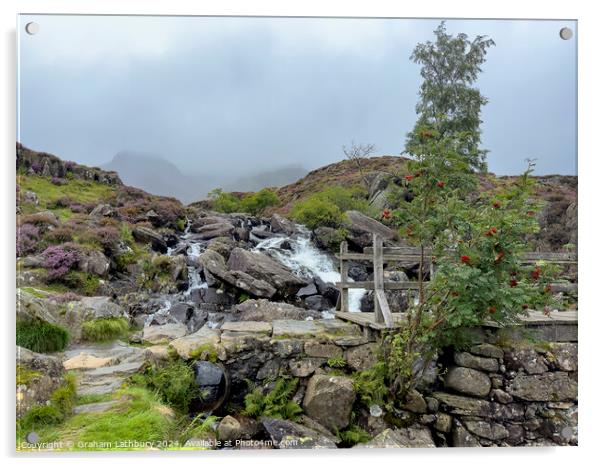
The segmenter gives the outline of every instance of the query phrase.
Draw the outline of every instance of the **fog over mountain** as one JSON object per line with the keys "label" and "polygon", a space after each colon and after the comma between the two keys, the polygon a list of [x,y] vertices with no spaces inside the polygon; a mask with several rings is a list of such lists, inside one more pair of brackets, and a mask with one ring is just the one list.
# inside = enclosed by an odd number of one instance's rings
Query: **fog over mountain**
{"label": "fog over mountain", "polygon": [[309,171],[299,165],[288,165],[261,172],[257,172],[242,176],[236,172],[208,172],[200,173],[184,172],[173,163],[157,155],[130,151],[121,151],[115,155],[111,161],[100,166],[104,169],[116,171],[125,184],[140,188],[153,194],[175,197],[185,203],[190,203],[205,198],[210,191],[215,188],[221,188],[227,191],[256,191],[265,187],[279,187],[293,182],[306,175]]}

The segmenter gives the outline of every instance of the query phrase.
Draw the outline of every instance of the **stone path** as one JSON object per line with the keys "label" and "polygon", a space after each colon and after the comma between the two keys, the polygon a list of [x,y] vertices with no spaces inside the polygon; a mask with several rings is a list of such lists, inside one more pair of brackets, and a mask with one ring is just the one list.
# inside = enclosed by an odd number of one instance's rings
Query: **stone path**
{"label": "stone path", "polygon": [[122,342],[101,343],[89,345],[74,346],[65,352],[63,364],[66,370],[74,372],[77,378],[77,395],[102,395],[111,393],[118,389],[127,377],[137,372],[149,358],[150,354],[146,349],[130,346]]}

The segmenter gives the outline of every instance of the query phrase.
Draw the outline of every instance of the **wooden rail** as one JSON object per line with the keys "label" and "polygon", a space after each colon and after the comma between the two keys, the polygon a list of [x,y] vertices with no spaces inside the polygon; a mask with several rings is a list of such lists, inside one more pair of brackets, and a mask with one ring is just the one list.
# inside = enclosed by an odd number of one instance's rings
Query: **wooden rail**
{"label": "wooden rail", "polygon": [[[382,238],[376,231],[373,235],[373,246],[364,248],[363,253],[349,253],[347,242],[343,241],[340,246],[340,253],[336,255],[340,262],[341,281],[336,283],[340,293],[336,310],[343,314],[349,313],[349,289],[365,289],[374,291],[374,323],[385,328],[392,328],[397,318],[392,315],[386,296],[385,290],[406,290],[412,292],[408,298],[412,299],[420,284],[416,281],[392,282],[384,282],[384,264],[388,262],[419,263],[422,255],[419,247],[384,247]],[[560,264],[577,264],[577,254],[570,252],[527,252],[522,254],[521,262],[525,264],[537,263],[542,261]],[[349,268],[348,261],[369,261],[373,263],[374,275],[374,280],[353,282],[348,279]],[[578,288],[576,283],[551,283],[552,292],[576,293]],[[435,273],[435,267],[430,259],[429,264],[431,276]],[[425,250],[425,256],[431,258],[432,254],[431,250]],[[454,250],[447,250],[447,254],[455,254]]]}

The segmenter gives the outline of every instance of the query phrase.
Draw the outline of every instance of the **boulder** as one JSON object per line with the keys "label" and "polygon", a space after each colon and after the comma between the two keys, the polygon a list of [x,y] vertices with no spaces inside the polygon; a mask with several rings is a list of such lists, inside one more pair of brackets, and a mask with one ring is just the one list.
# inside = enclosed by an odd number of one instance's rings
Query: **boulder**
{"label": "boulder", "polygon": [[150,244],[152,248],[156,251],[164,254],[167,253],[167,245],[162,236],[157,232],[151,229],[146,227],[142,227],[138,226],[133,229],[132,234],[136,240],[141,242]]}
{"label": "boulder", "polygon": [[208,361],[196,361],[193,366],[195,377],[195,383],[199,388],[201,392],[201,396],[192,403],[192,408],[193,412],[208,411],[212,411],[219,408],[228,395],[229,387],[227,376],[224,370],[221,366]]}
{"label": "boulder", "polygon": [[199,256],[198,261],[205,271],[205,275],[215,276],[224,282],[256,297],[265,297],[270,298],[276,294],[277,290],[270,283],[254,277],[242,271],[231,271],[227,268],[224,257],[215,251],[211,250],[206,250]]}
{"label": "boulder", "polygon": [[484,397],[488,395],[491,389],[491,380],[487,375],[479,371],[473,369],[462,367],[452,367],[448,372],[445,378],[445,386],[461,393],[475,396]]}
{"label": "boulder", "polygon": [[530,401],[574,401],[577,397],[577,382],[569,377],[568,373],[564,372],[550,372],[542,374],[534,375],[518,374],[511,383],[507,390],[509,394],[520,399]]}
{"label": "boulder", "polygon": [[81,254],[78,263],[78,269],[86,273],[101,276],[106,276],[110,267],[110,262],[106,256],[101,251],[93,250],[88,250]]}
{"label": "boulder", "polygon": [[332,283],[323,281],[320,277],[315,277],[314,280],[316,286],[318,290],[318,293],[328,300],[332,305],[332,306],[336,305],[339,295],[339,291],[337,287]]}
{"label": "boulder", "polygon": [[318,293],[317,287],[314,283],[310,283],[310,284],[302,288],[297,292],[296,296],[302,299],[310,296],[317,295]]}
{"label": "boulder", "polygon": [[304,304],[306,308],[317,311],[322,311],[330,309],[333,307],[329,300],[324,297],[320,295],[316,295],[314,296],[310,296],[304,299]]}
{"label": "boulder", "polygon": [[436,447],[429,429],[425,427],[408,427],[410,428],[392,429],[386,429],[379,434],[370,441],[363,444],[359,444],[354,448],[434,448]]}
{"label": "boulder", "polygon": [[297,229],[296,225],[292,221],[288,220],[277,214],[273,214],[270,220],[270,228],[273,233],[283,234],[288,236],[292,236],[296,233]]}
{"label": "boulder", "polygon": [[182,359],[189,359],[194,351],[197,351],[204,348],[210,349],[214,349],[217,344],[220,340],[219,332],[204,325],[201,329],[194,333],[171,341],[170,346],[174,348]]}
{"label": "boulder", "polygon": [[228,262],[228,268],[232,271],[239,271],[248,274],[257,279],[268,283],[278,290],[278,293],[284,296],[288,296],[296,294],[301,288],[307,285],[307,282],[294,275],[290,270],[275,261],[263,253],[245,250],[241,248],[234,248],[231,253]]}
{"label": "boulder", "polygon": [[194,307],[187,303],[180,302],[173,304],[169,310],[169,314],[173,319],[182,324],[186,324],[192,317],[194,313]]}
{"label": "boulder", "polygon": [[259,427],[258,423],[253,419],[239,415],[235,417],[228,415],[223,418],[220,422],[217,429],[218,438],[222,441],[228,441],[247,440],[252,438],[257,434]]}
{"label": "boulder", "polygon": [[333,431],[343,429],[349,425],[351,412],[356,395],[354,390],[352,378],[340,376],[314,375],[310,380],[308,384],[303,402],[303,406],[306,414]]}
{"label": "boulder", "polygon": [[310,318],[317,319],[322,317],[319,312],[301,308],[285,303],[269,301],[265,299],[253,300],[255,299],[249,299],[231,309],[232,316],[235,320],[248,321],[261,321],[270,322],[276,320],[297,320],[301,321]]}
{"label": "boulder", "polygon": [[172,323],[170,324],[149,326],[144,328],[142,338],[144,342],[155,344],[163,344],[182,337],[186,335],[187,329],[185,325],[181,323]]}
{"label": "boulder", "polygon": [[195,231],[200,239],[204,240],[208,240],[219,237],[230,237],[234,231],[235,227],[230,223],[224,222],[219,223],[214,223],[199,227]]}
{"label": "boulder", "polygon": [[373,244],[373,234],[377,234],[384,239],[394,239],[397,235],[393,230],[381,223],[357,211],[346,211],[348,235],[347,240],[355,245],[359,248],[367,247]]}
{"label": "boulder", "polygon": [[343,350],[339,347],[333,344],[327,343],[322,343],[310,340],[310,341],[305,342],[304,349],[305,354],[311,357],[324,358],[328,359],[333,358],[341,358],[343,354]]}
{"label": "boulder", "polygon": [[117,210],[109,204],[98,204],[91,212],[88,216],[92,219],[98,219],[104,217],[119,217]]}
{"label": "boulder", "polygon": [[281,449],[313,449],[336,448],[336,444],[332,441],[330,437],[320,433],[305,426],[291,421],[269,418],[264,418],[260,421],[273,442],[275,447]]}
{"label": "boulder", "polygon": [[341,241],[345,239],[339,230],[329,227],[321,226],[312,231],[312,238],[318,247],[325,250],[338,250]]}
{"label": "boulder", "polygon": [[63,367],[60,360],[56,357],[44,354],[36,353],[25,348],[16,346],[16,374],[17,418],[19,418],[27,411],[34,406],[41,405],[45,405],[49,400],[52,394],[62,383],[63,371]]}

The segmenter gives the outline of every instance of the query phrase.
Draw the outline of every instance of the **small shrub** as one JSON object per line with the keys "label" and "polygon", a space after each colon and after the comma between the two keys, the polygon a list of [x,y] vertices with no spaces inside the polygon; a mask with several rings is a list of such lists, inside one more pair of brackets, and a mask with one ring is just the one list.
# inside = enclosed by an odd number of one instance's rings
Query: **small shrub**
{"label": "small shrub", "polygon": [[96,276],[84,272],[72,270],[63,277],[61,281],[66,286],[71,289],[76,290],[85,295],[90,296],[97,294],[100,284],[100,279]]}
{"label": "small shrub", "polygon": [[49,231],[44,235],[44,239],[49,243],[56,244],[60,244],[72,241],[74,232],[73,229],[67,226],[61,226]]}
{"label": "small shrub", "polygon": [[181,360],[176,360],[162,366],[149,366],[141,377],[134,379],[135,383],[146,387],[157,392],[162,400],[181,412],[187,412],[192,400],[200,396],[200,389],[196,384],[194,371],[190,365]]}
{"label": "small shrub", "polygon": [[241,211],[249,213],[252,215],[260,215],[263,211],[269,207],[275,206],[279,204],[280,200],[276,193],[268,189],[263,189],[258,192],[246,195],[241,199],[240,205]]}
{"label": "small shrub", "polygon": [[354,373],[353,376],[354,387],[360,402],[369,407],[374,404],[382,405],[388,394],[387,381],[388,370],[386,364],[382,361],[377,363],[370,369],[363,371]]}
{"label": "small shrub", "polygon": [[281,419],[285,419],[296,420],[303,411],[297,403],[292,400],[298,385],[298,379],[294,378],[290,379],[284,378],[280,378],[276,382],[272,390],[268,393],[264,395],[261,389],[250,385],[251,391],[245,397],[245,414],[257,418],[265,416]]}
{"label": "small shrub", "polygon": [[240,211],[240,199],[231,193],[224,192],[222,189],[217,188],[213,190],[209,193],[209,196],[212,201],[212,209],[218,212],[231,213]]}
{"label": "small shrub", "polygon": [[89,341],[105,341],[114,340],[120,338],[124,338],[128,335],[129,325],[127,319],[120,317],[109,317],[105,318],[100,318],[85,322],[82,326],[82,338]]}
{"label": "small shrub", "polygon": [[34,225],[27,223],[21,225],[17,228],[16,239],[16,252],[19,257],[35,252],[37,250],[38,242],[40,238],[40,233],[39,228]]}
{"label": "small shrub", "polygon": [[69,332],[62,327],[44,321],[38,320],[27,321],[19,320],[16,325],[16,344],[36,352],[41,353],[59,351],[63,350],[67,346],[69,339]]}
{"label": "small shrub", "polygon": [[370,216],[375,215],[367,201],[365,192],[358,188],[345,188],[338,186],[334,186],[312,195],[302,200],[295,203],[291,211],[291,218],[299,223],[301,223],[313,230],[320,226],[324,226],[334,228],[340,228],[344,222],[344,212],[348,210],[358,210]]}
{"label": "small shrub", "polygon": [[75,249],[69,246],[61,245],[63,246],[50,246],[42,253],[44,261],[44,266],[48,271],[48,275],[51,280],[58,280],[64,277],[77,263],[79,259],[79,254]]}

